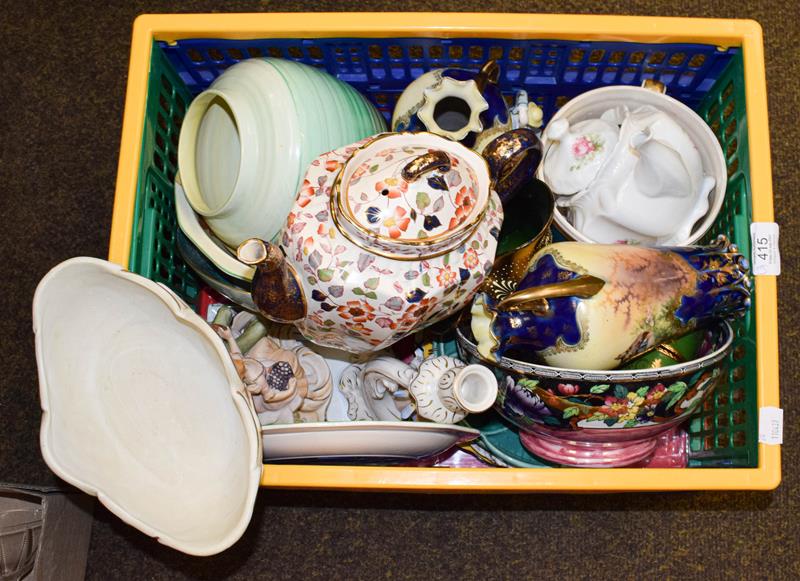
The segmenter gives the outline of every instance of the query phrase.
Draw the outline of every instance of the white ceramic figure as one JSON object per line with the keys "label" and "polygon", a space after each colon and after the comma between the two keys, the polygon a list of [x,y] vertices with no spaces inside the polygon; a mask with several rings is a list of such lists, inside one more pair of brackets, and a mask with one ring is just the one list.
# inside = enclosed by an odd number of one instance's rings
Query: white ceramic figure
{"label": "white ceramic figure", "polygon": [[440,423],[455,423],[460,421],[469,413],[478,413],[491,407],[497,395],[497,381],[489,369],[480,365],[465,366],[463,362],[449,356],[439,356],[426,359],[416,368],[392,357],[378,357],[365,364],[353,365],[344,372],[339,388],[348,400],[348,416],[353,420],[401,420],[409,418],[415,410],[419,418]]}
{"label": "white ceramic figure", "polygon": [[488,144],[501,135],[512,130],[522,128],[538,129],[542,126],[543,116],[543,110],[534,102],[529,100],[526,90],[519,90],[515,96],[515,104],[509,108],[509,117],[506,122],[501,122],[500,118],[495,118],[495,123],[477,135],[472,148],[482,155]]}
{"label": "white ceramic figure", "polygon": [[702,119],[684,105],[658,92],[636,87],[608,87],[586,93],[569,102],[554,116],[544,133],[545,155],[538,174],[557,195],[556,205],[567,210],[555,212],[555,221],[568,237],[581,241],[605,243],[627,241],[656,245],[688,245],[698,240],[712,224],[724,199],[726,172],[723,154],[713,133]]}
{"label": "white ceramic figure", "polygon": [[[344,371],[354,364],[364,362],[375,354],[355,354],[314,344],[303,337],[294,325],[278,324],[260,319],[252,312],[240,311],[233,317],[230,327],[241,350],[246,352],[259,339],[265,335],[278,343],[282,348],[291,350],[303,344],[324,360],[325,366],[330,373],[330,380],[333,387],[324,417],[324,421],[348,421],[348,402],[338,387]],[[312,386],[316,383],[313,379],[315,366],[305,366],[306,374]],[[215,315],[210,315],[209,323]]]}
{"label": "white ceramic figure", "polygon": [[413,401],[406,387],[415,377],[415,369],[392,357],[380,357],[363,364],[354,364],[345,369],[340,380],[339,388],[348,402],[348,416],[350,420],[359,421],[369,420],[384,421],[397,421],[407,419],[414,413]]}
{"label": "white ceramic figure", "polygon": [[294,322],[305,337],[315,343],[356,353],[380,350],[422,328],[443,319],[466,305],[493,265],[503,210],[496,193],[492,190],[486,162],[474,152],[453,141],[427,133],[386,134],[324,155],[311,163],[278,245],[251,238],[238,248],[239,260],[257,267],[252,287],[253,299],[265,318],[279,322]]}

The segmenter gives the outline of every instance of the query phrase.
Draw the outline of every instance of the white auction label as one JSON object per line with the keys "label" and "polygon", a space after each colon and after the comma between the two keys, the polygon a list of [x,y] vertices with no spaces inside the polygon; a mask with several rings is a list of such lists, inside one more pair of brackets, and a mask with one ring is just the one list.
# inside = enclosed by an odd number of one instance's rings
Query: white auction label
{"label": "white auction label", "polygon": [[781,268],[780,264],[779,241],[779,228],[777,224],[773,222],[755,222],[751,224],[751,237],[752,271],[753,275],[779,275]]}
{"label": "white auction label", "polygon": [[759,409],[759,436],[758,441],[765,444],[780,445],[783,443],[783,409],[775,407],[763,407]]}

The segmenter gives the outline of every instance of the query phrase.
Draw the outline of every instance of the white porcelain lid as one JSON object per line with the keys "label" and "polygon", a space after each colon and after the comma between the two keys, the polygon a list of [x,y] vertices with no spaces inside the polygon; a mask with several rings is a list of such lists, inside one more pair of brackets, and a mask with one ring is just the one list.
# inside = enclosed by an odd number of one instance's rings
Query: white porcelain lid
{"label": "white porcelain lid", "polygon": [[572,195],[580,192],[590,185],[617,145],[619,128],[602,118],[584,120],[570,126],[567,119],[560,118],[550,123],[545,131],[548,145],[544,158],[542,171],[546,182],[556,195]]}
{"label": "white porcelain lid", "polygon": [[42,410],[41,447],[46,464],[62,479],[95,496],[118,517],[166,545],[193,555],[211,555],[226,549],[240,538],[250,521],[262,470],[261,432],[251,402],[222,343],[209,326],[169,289],[105,261],[92,258],[74,258],[58,265],[41,280],[34,297],[33,316]]}
{"label": "white porcelain lid", "polygon": [[367,242],[375,239],[399,247],[414,245],[426,246],[449,241],[459,241],[479,223],[485,213],[489,198],[490,182],[488,167],[482,157],[456,142],[428,133],[383,134],[357,150],[342,170],[338,180],[335,202],[341,225]]}

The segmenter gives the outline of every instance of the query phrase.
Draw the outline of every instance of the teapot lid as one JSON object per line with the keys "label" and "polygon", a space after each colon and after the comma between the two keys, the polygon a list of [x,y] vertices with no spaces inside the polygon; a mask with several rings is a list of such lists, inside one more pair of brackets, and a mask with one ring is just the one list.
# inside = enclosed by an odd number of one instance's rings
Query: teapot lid
{"label": "teapot lid", "polygon": [[381,255],[399,258],[426,258],[450,251],[468,238],[484,216],[489,201],[490,181],[488,166],[481,156],[458,143],[430,133],[382,134],[355,151],[335,180],[332,202],[333,217],[342,233],[359,246]]}
{"label": "teapot lid", "polygon": [[555,194],[564,196],[573,195],[582,191],[593,181],[617,144],[619,131],[615,125],[605,118],[589,119],[578,122],[571,126],[567,119],[561,118],[552,121],[544,131],[548,143],[542,166],[544,180],[551,188]]}

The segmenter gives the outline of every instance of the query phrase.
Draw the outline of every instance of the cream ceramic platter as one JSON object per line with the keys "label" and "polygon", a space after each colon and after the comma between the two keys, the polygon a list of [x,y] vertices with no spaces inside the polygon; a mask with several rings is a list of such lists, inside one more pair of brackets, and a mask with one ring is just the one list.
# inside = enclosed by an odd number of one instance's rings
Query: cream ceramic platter
{"label": "cream ceramic platter", "polygon": [[232,253],[225,249],[223,242],[217,242],[211,233],[203,227],[198,216],[192,208],[185,193],[179,173],[175,179],[175,202],[177,222],[180,228],[186,236],[208,259],[222,271],[231,276],[248,282],[252,280],[256,269],[239,261]]}
{"label": "cream ceramic platter", "polygon": [[73,258],[55,267],[41,281],[34,296],[33,315],[42,409],[41,448],[46,463],[60,477],[89,494],[94,495],[118,517],[166,545],[193,555],[216,554],[236,542],[249,524],[262,469],[262,456],[258,420],[224,346],[208,325],[168,288],[95,258]]}
{"label": "cream ceramic platter", "polygon": [[473,440],[481,434],[478,430],[454,425],[422,422],[370,421],[353,422],[328,422],[265,426],[261,428],[265,461],[313,460],[322,461],[361,460],[381,460],[412,461],[437,455],[457,444]]}

